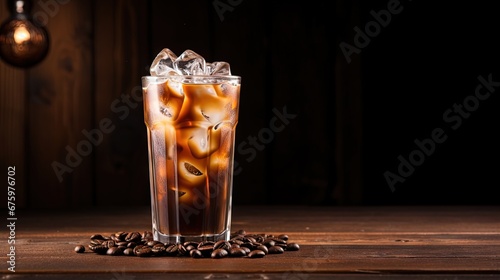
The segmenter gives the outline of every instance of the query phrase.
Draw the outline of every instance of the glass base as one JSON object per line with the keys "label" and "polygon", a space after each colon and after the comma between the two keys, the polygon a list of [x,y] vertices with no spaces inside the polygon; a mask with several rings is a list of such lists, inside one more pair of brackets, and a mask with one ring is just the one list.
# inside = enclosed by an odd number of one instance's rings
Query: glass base
{"label": "glass base", "polygon": [[220,234],[208,235],[182,236],[184,235],[167,235],[160,232],[154,229],[153,230],[153,234],[154,240],[159,241],[165,244],[170,244],[183,243],[187,241],[199,242],[208,241],[212,241],[217,242],[215,241],[223,240],[228,241],[230,238],[230,231],[229,229],[225,231]]}

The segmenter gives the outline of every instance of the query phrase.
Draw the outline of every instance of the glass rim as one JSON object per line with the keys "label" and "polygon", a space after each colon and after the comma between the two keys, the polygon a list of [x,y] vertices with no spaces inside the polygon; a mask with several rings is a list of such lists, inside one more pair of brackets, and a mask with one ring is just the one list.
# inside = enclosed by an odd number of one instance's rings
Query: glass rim
{"label": "glass rim", "polygon": [[168,75],[166,76],[142,76],[141,80],[143,87],[150,84],[157,84],[164,83],[168,81],[172,81],[177,83],[190,84],[217,84],[224,83],[237,85],[241,85],[241,77],[234,75]]}
{"label": "glass rim", "polygon": [[176,75],[156,76],[148,75],[144,75],[140,78],[152,79],[176,77],[191,78],[213,78],[232,79],[241,79],[241,76],[237,75]]}

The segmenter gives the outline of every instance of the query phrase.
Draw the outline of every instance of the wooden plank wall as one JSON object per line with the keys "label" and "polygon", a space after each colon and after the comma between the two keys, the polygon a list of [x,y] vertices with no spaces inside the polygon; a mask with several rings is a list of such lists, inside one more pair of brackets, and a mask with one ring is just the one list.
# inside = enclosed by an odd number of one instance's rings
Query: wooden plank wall
{"label": "wooden plank wall", "polygon": [[[87,144],[81,130],[92,127],[93,113],[92,103],[93,91],[92,15],[92,5],[83,1],[69,1],[52,9],[53,13],[49,15],[46,27],[50,33],[51,42],[49,54],[43,62],[29,71],[29,115],[28,149],[29,157],[29,206],[34,208],[43,207],[76,207],[90,205],[92,198],[92,146]],[[41,6],[36,6],[36,11],[44,11]],[[60,175],[55,175],[55,167]]]}
{"label": "wooden plank wall", "polygon": [[[335,116],[334,135],[329,142],[333,144],[331,155],[335,156],[334,178],[330,178],[329,182],[334,182],[334,187],[330,188],[333,193],[333,199],[337,204],[346,205],[356,205],[363,204],[363,190],[365,186],[363,180],[363,139],[363,110],[361,61],[359,57],[353,57],[351,63],[347,63],[343,53],[337,48],[335,55],[335,88],[330,96],[334,96],[335,100],[330,102],[335,104]],[[357,26],[363,21],[359,18],[360,12],[360,1],[337,1],[336,5],[334,25],[330,28],[337,30],[336,36],[335,47],[339,45],[343,38],[353,38],[352,26]]]}
{"label": "wooden plank wall", "polygon": [[[200,1],[122,0],[98,1],[73,0],[61,2],[49,15],[47,25],[51,38],[50,53],[41,64],[29,70],[23,71],[0,64],[2,129],[7,126],[13,138],[2,136],[2,147],[9,147],[9,153],[2,156],[2,166],[18,160],[26,176],[26,191],[20,198],[30,208],[65,208],[124,205],[149,205],[149,189],[146,134],[140,95],[140,76],[148,74],[151,61],[162,48],[168,47],[178,54],[187,49],[192,49],[210,61],[223,60],[231,63],[233,74],[243,76],[240,112],[236,143],[241,146],[234,156],[240,168],[234,179],[234,204],[343,204],[358,203],[361,186],[360,176],[362,167],[357,158],[361,139],[360,119],[349,119],[360,111],[360,90],[355,79],[336,83],[347,66],[336,64],[335,45],[327,39],[335,36],[335,22],[326,6],[301,6],[297,4],[278,5],[262,1]],[[281,131],[272,131],[270,121],[288,113],[290,117]],[[251,137],[263,139],[262,148],[251,147],[248,142]],[[22,92],[26,95],[6,96],[3,92]],[[189,7],[189,14],[174,12],[184,10]],[[56,168],[62,174],[58,179]],[[39,6],[36,11],[45,11]]]}
{"label": "wooden plank wall", "polygon": [[149,204],[149,187],[146,128],[143,121],[141,75],[147,74],[146,66],[150,64],[148,49],[148,27],[147,18],[148,6],[145,1],[129,0],[118,0],[114,1],[99,1],[95,8],[95,42],[94,46],[95,56],[95,114],[94,127],[101,127],[100,123],[110,121],[112,130],[107,133],[103,131],[103,142],[96,147],[95,162],[95,204],[100,205],[126,205]]}
{"label": "wooden plank wall", "polygon": [[[15,189],[15,203],[17,207],[26,207],[26,170],[25,151],[26,117],[26,73],[20,69],[8,65],[2,62],[0,62],[0,146],[2,149],[0,159],[0,168],[2,176],[7,176],[7,171],[9,166],[14,166],[16,173],[15,178],[16,182]],[[2,21],[8,17],[8,13],[3,5],[0,9],[0,20]],[[5,191],[0,192],[0,198],[3,202],[7,201],[7,192],[5,188]]]}

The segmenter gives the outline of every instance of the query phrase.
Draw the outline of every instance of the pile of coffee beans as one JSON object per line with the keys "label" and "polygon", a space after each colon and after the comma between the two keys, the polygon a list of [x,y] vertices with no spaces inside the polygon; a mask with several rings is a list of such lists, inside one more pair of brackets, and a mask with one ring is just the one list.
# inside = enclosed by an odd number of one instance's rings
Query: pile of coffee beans
{"label": "pile of coffee beans", "polygon": [[[236,257],[261,258],[269,254],[281,254],[287,251],[296,251],[300,249],[299,243],[289,242],[287,234],[281,234],[276,236],[271,234],[249,234],[242,230],[232,233],[229,241],[221,240],[216,242],[212,241],[194,242],[187,241],[183,243],[167,244],[154,240],[152,232],[146,231],[142,233],[136,232],[117,232],[108,236],[97,234],[91,235],[88,247],[92,252],[103,255],[118,256],[123,255],[127,256],[150,257],[170,256],[175,257],[189,256],[193,258],[215,258]],[[85,253],[85,245],[78,245],[73,249],[78,253]]]}

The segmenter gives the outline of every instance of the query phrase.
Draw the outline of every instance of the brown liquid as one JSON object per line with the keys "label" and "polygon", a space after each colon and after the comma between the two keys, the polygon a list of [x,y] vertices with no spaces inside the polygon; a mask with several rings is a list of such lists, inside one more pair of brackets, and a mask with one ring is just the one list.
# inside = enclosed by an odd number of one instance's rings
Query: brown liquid
{"label": "brown liquid", "polygon": [[153,223],[162,234],[170,235],[194,236],[219,234],[226,230],[230,219],[233,159],[234,149],[233,149],[235,129],[238,119],[239,85],[229,83],[217,84],[182,84],[170,80],[160,84],[151,84],[144,89],[145,121],[148,128],[148,137],[150,153],[150,177],[152,184]]}

